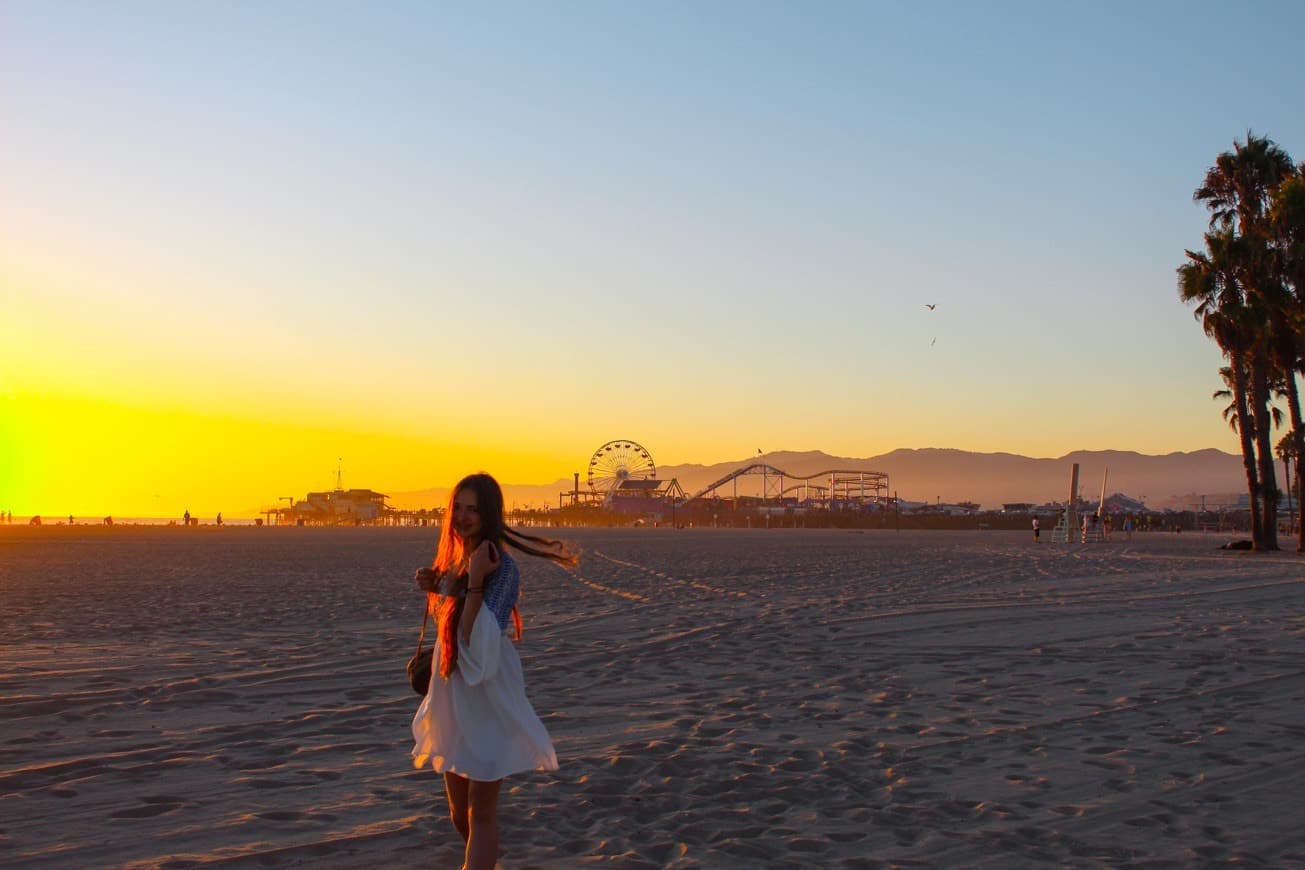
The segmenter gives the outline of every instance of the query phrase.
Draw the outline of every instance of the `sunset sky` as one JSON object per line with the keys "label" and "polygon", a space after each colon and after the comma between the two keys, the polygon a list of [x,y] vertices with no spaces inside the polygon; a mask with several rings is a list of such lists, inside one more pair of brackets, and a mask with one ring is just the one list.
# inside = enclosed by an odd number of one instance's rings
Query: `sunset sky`
{"label": "sunset sky", "polygon": [[1216,156],[1252,128],[1305,161],[1305,75],[1297,2],[614,3],[4,2],[0,23],[0,510],[67,515],[237,514],[336,483],[393,492],[445,485],[478,467],[518,484],[569,478],[605,440],[636,439],[663,464],[725,461],[783,448],[864,457],[902,447],[946,447],[1050,457],[1085,448],[1166,452],[1238,447],[1212,399],[1221,357],[1177,297],[1174,270],[1200,241],[1208,216],[1190,197]]}

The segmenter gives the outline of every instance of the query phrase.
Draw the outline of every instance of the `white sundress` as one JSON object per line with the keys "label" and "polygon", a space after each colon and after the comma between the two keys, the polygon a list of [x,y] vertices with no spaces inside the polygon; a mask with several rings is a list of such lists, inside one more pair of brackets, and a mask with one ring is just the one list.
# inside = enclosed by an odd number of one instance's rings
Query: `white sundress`
{"label": "white sundress", "polygon": [[519,573],[515,561],[500,547],[501,565],[485,582],[485,598],[467,644],[458,636],[458,663],[448,679],[439,676],[440,651],[437,641],[433,658],[431,684],[414,717],[412,727],[415,744],[412,753],[414,768],[430,767],[439,773],[449,772],[477,781],[494,781],[516,773],[531,770],[557,770],[558,763],[549,735],[526,697],[521,662],[511,637],[511,613],[519,593]]}

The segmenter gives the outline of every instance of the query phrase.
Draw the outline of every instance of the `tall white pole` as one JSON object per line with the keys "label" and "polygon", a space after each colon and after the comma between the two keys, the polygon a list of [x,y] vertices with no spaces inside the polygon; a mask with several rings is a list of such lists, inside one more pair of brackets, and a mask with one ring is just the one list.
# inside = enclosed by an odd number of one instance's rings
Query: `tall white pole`
{"label": "tall white pole", "polygon": [[1078,527],[1078,519],[1076,505],[1079,471],[1079,464],[1073,462],[1069,495],[1066,505],[1066,517],[1067,527],[1066,542],[1071,541]]}
{"label": "tall white pole", "polygon": [[1103,474],[1103,478],[1098,511],[1097,510],[1098,516],[1104,518],[1105,510],[1106,491],[1108,472],[1108,467]]}

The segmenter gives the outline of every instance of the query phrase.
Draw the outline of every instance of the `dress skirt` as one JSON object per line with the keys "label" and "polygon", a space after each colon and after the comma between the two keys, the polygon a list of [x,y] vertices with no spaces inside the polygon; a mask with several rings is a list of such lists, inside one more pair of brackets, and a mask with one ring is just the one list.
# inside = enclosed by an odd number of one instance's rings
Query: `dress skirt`
{"label": "dress skirt", "polygon": [[475,781],[494,781],[522,771],[558,769],[557,759],[548,733],[526,697],[521,662],[509,632],[500,628],[493,614],[482,609],[473,628],[469,645],[460,638],[457,666],[449,679],[439,676],[439,647],[436,643],[430,688],[414,716],[412,727],[415,744],[412,753],[415,768],[430,766],[437,772],[450,772]]}

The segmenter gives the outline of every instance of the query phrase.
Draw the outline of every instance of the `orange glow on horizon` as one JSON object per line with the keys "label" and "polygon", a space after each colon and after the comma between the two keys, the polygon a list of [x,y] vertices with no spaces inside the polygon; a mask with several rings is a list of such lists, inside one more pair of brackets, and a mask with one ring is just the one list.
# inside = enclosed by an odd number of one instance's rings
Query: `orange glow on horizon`
{"label": "orange glow on horizon", "polygon": [[276,504],[281,496],[303,497],[307,491],[334,489],[337,464],[343,457],[343,484],[391,493],[447,486],[469,471],[488,467],[503,480],[556,479],[558,469],[574,464],[435,437],[424,438],[314,426],[271,423],[180,410],[138,408],[96,399],[19,394],[0,399],[0,508],[21,516],[40,514],[55,517],[179,517],[186,509],[196,516],[247,517]]}

